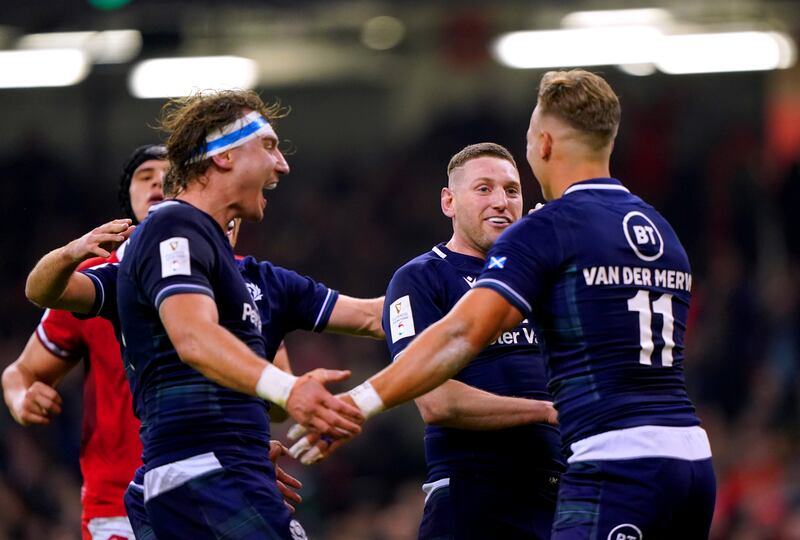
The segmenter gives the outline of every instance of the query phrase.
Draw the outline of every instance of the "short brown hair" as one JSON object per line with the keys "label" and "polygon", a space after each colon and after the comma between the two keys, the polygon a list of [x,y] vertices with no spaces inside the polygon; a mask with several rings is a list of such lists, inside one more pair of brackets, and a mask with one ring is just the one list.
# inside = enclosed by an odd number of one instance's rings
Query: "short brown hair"
{"label": "short brown hair", "polygon": [[538,95],[538,106],[542,114],[554,114],[572,127],[588,135],[587,139],[591,146],[598,150],[610,144],[616,135],[620,120],[621,110],[618,97],[607,82],[602,77],[584,70],[576,69],[568,71],[551,71],[544,74],[541,80]]}
{"label": "short brown hair", "polygon": [[164,182],[164,192],[170,196],[175,196],[185,189],[192,179],[206,172],[211,162],[209,158],[192,163],[190,159],[204,150],[206,136],[213,130],[218,129],[234,121],[243,115],[243,110],[248,109],[257,112],[270,121],[286,116],[289,111],[278,102],[267,106],[253,90],[200,91],[187,97],[172,99],[162,107],[158,127],[169,135],[166,144],[170,167]]}
{"label": "short brown hair", "polygon": [[493,157],[507,160],[517,169],[516,163],[510,152],[504,146],[490,142],[484,142],[467,146],[453,156],[448,164],[447,171],[448,176],[457,168],[462,166],[470,160],[482,157]]}

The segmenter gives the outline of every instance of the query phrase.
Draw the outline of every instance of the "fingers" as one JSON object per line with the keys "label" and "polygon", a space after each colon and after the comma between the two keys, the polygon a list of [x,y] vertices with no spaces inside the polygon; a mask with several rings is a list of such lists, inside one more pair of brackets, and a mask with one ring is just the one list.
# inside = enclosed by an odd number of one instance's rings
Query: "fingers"
{"label": "fingers", "polygon": [[53,416],[61,414],[61,410],[62,399],[56,390],[46,384],[36,381],[27,391],[24,400],[28,405],[25,407],[29,412],[46,417]]}
{"label": "fingers", "polygon": [[302,455],[316,444],[320,437],[317,433],[312,433],[303,438],[295,443],[289,450],[289,455],[295,459],[299,459]]}
{"label": "fingers", "polygon": [[332,382],[340,382],[345,380],[350,377],[351,373],[349,370],[333,370],[320,368],[312,371],[308,374],[310,375],[321,383],[324,384]]}
{"label": "fingers", "polygon": [[[298,489],[302,489],[302,484],[299,480],[285,472],[281,467],[276,467],[276,479],[284,484],[287,488]],[[300,494],[295,494],[296,498],[291,499],[295,502],[299,502],[302,500],[299,495]]]}
{"label": "fingers", "polygon": [[290,440],[296,440],[298,439],[307,433],[307,429],[303,426],[299,424],[296,424],[288,431],[287,436]]}
{"label": "fingers", "polygon": [[274,440],[270,440],[269,456],[269,460],[274,463],[278,460],[277,459],[284,455],[288,455],[288,450],[280,441]]}

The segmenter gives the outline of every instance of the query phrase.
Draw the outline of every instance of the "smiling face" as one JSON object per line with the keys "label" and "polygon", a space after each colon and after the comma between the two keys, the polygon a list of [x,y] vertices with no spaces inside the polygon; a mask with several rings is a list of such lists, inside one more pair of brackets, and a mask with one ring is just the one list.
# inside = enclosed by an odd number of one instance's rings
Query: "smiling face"
{"label": "smiling face", "polygon": [[264,193],[277,187],[281,175],[288,174],[289,166],[278,146],[278,137],[271,127],[267,132],[230,151],[234,174],[231,179],[233,188],[236,192],[236,215],[247,221],[261,221],[267,203]]}
{"label": "smiling face", "polygon": [[166,172],[169,166],[169,160],[152,159],[144,162],[138,166],[132,175],[129,189],[130,201],[131,207],[135,216],[139,222],[143,221],[146,216],[149,209],[152,205],[163,200],[163,183]]}
{"label": "smiling face", "polygon": [[496,157],[482,156],[468,161],[451,171],[449,179],[449,187],[442,190],[442,211],[453,220],[454,235],[449,245],[454,251],[483,258],[502,232],[521,217],[523,203],[519,175],[515,166],[508,160]]}

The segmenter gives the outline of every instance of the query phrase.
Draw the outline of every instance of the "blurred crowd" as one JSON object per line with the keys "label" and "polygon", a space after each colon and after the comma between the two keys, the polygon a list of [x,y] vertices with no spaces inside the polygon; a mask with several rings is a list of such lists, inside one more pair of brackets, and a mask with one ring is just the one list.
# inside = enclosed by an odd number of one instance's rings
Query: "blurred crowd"
{"label": "blurred crowd", "polygon": [[[711,438],[719,490],[712,539],[800,539],[800,423],[800,211],[800,161],[788,165],[776,160],[764,143],[763,115],[702,111],[691,95],[644,99],[623,98],[623,124],[612,164],[612,173],[668,217],[684,243],[693,265],[693,301],[684,367],[690,391]],[[245,225],[238,251],[294,268],[350,295],[379,296],[397,266],[449,237],[450,226],[438,208],[448,158],[466,144],[490,139],[508,146],[520,162],[527,207],[542,200],[525,161],[524,136],[529,110],[503,114],[488,106],[472,112],[443,112],[416,142],[363,153],[356,149],[333,162],[303,152],[302,135],[295,136],[298,151],[289,156],[292,172],[270,198],[265,224]],[[422,423],[413,405],[406,405],[370,421],[362,435],[324,463],[310,469],[287,461],[286,468],[304,482],[298,516],[312,538],[330,540],[402,540],[415,538],[423,503]],[[91,191],[78,178],[89,170],[71,170],[53,151],[31,142],[0,158],[0,211],[7,221],[0,239],[5,254],[0,271],[4,309],[0,310],[0,363],[3,367],[16,358],[41,314],[23,298],[25,275],[39,256],[116,214],[115,178],[96,180]],[[24,429],[14,424],[5,407],[0,408],[0,539],[79,539],[79,479],[77,457],[80,427],[80,369],[60,385],[66,411],[47,428]],[[301,333],[287,340],[296,373],[319,366],[351,368],[354,384],[384,366],[389,359],[384,343]],[[286,426],[275,426],[274,435],[283,437]]]}

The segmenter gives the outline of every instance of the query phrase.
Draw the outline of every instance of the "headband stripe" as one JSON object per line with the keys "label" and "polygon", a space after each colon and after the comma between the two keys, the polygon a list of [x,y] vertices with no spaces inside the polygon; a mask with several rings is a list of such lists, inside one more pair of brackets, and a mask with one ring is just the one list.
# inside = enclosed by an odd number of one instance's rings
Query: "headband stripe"
{"label": "headband stripe", "polygon": [[239,146],[254,138],[270,131],[270,123],[257,112],[252,112],[213,132],[207,136],[203,149],[190,159],[188,163],[195,163]]}

